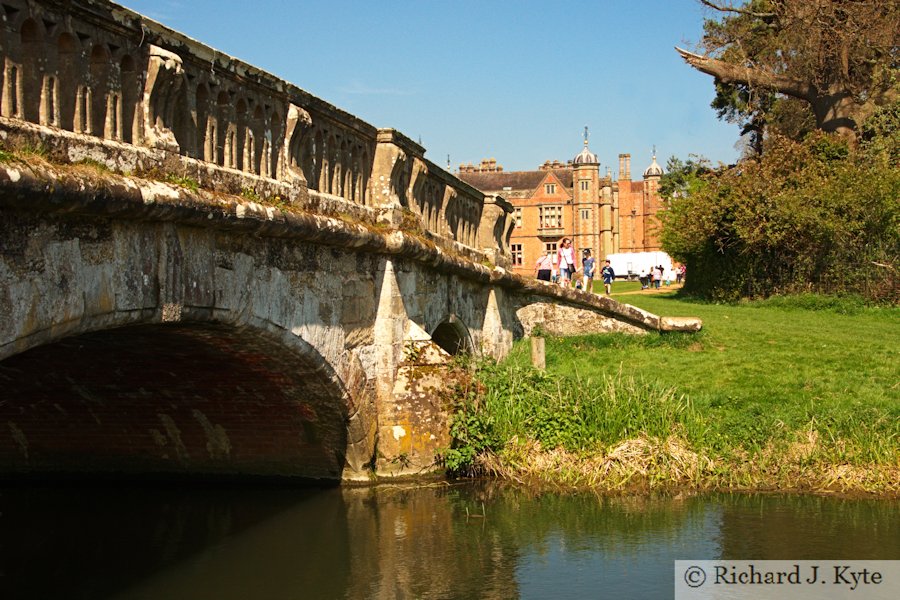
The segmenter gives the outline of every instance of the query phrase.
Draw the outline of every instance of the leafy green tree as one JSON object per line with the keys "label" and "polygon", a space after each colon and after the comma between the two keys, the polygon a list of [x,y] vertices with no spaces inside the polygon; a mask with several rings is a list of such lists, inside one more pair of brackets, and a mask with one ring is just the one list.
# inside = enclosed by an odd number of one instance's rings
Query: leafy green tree
{"label": "leafy green tree", "polygon": [[808,130],[811,113],[817,128],[855,139],[858,126],[881,106],[887,105],[900,98],[900,86],[897,75],[900,60],[900,3],[896,0],[751,0],[737,4],[728,1],[698,0],[721,17],[705,20],[701,55],[677,48],[687,64],[716,78],[717,96],[713,104],[721,117],[742,125],[745,133],[751,134],[751,145],[759,146],[765,129],[774,124],[781,133],[800,136]]}
{"label": "leafy green tree", "polygon": [[746,160],[733,167],[701,175],[702,183],[693,185],[691,193],[670,197],[669,210],[661,213],[663,249],[689,267],[685,291],[711,299],[724,300],[798,292],[857,293],[877,301],[900,302],[900,170],[884,156],[884,134],[876,135],[856,151],[843,139],[819,132],[800,143],[778,135],[771,136],[766,153],[754,160]]}
{"label": "leafy green tree", "polygon": [[690,155],[686,162],[674,156],[670,157],[667,162],[666,170],[660,179],[658,190],[659,196],[665,200],[671,198],[691,194],[704,184],[703,176],[711,172],[711,168],[708,159],[695,155]]}
{"label": "leafy green tree", "polygon": [[900,101],[880,109],[862,125],[861,132],[862,144],[867,154],[872,160],[885,162],[889,165],[900,165]]}

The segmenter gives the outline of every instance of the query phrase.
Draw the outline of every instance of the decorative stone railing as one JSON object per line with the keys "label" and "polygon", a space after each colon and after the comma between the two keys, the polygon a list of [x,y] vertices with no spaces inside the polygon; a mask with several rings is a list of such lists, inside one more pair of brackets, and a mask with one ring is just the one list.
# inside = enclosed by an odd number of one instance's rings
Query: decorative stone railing
{"label": "decorative stone railing", "polygon": [[424,158],[425,149],[393,129],[379,129],[283,80],[215,50],[125,8],[102,0],[4,0],[0,7],[0,59],[1,63],[0,132],[7,141],[16,137],[37,138],[52,158],[72,162],[89,159],[126,173],[154,172],[192,179],[213,190],[274,198],[312,212],[343,214],[359,220],[399,227],[412,225],[433,242],[500,265],[508,265],[512,207],[501,198],[485,195]]}

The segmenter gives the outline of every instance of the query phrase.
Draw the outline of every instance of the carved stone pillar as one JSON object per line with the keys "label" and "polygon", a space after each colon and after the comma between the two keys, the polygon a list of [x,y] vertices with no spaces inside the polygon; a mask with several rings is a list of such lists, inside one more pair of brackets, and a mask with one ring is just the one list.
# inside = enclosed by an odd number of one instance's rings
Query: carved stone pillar
{"label": "carved stone pillar", "polygon": [[411,210],[409,192],[413,174],[413,158],[421,159],[424,155],[424,148],[394,129],[379,129],[376,139],[377,143],[370,182],[372,205],[382,210],[378,221],[398,228],[403,221],[404,209]]}
{"label": "carved stone pillar", "polygon": [[485,195],[483,202],[483,209],[477,233],[477,243],[480,250],[494,257],[493,263],[504,266],[509,263],[510,254],[506,236],[512,224],[512,205],[501,196],[497,195]]}
{"label": "carved stone pillar", "polygon": [[147,146],[176,152],[180,150],[173,128],[178,95],[181,91],[184,84],[184,74],[182,60],[176,53],[151,45],[149,51],[146,80],[143,94],[144,140]]}

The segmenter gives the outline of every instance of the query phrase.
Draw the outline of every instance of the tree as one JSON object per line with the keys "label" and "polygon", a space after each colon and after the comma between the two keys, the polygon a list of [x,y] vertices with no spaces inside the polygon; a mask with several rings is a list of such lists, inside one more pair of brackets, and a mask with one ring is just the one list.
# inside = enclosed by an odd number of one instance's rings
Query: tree
{"label": "tree", "polygon": [[697,191],[704,183],[703,176],[711,172],[711,168],[708,159],[695,155],[690,155],[686,162],[674,156],[670,157],[667,162],[666,170],[660,179],[658,190],[660,197],[667,201],[673,198],[684,197]]}
{"label": "tree", "polygon": [[705,54],[698,54],[679,48],[675,48],[690,66],[716,78],[718,95],[714,105],[720,116],[741,124],[751,133],[772,120],[792,120],[802,124],[802,116],[795,107],[788,110],[782,105],[780,118],[777,109],[786,96],[807,103],[815,119],[816,127],[855,140],[858,126],[879,107],[889,104],[900,98],[898,67],[900,63],[900,0],[753,0],[740,4],[699,0],[701,4],[722,15],[721,20],[706,19],[701,46]]}
{"label": "tree", "polygon": [[881,161],[888,165],[900,165],[900,100],[891,105],[881,108],[862,125],[860,136],[863,147],[872,161]]}
{"label": "tree", "polygon": [[[720,301],[800,292],[855,293],[877,302],[900,303],[900,171],[890,157],[898,155],[900,103],[880,112],[863,125],[863,141],[854,148],[837,136],[816,132],[799,142],[777,135],[770,136],[765,154],[732,167],[695,175],[683,166],[680,172],[690,191],[669,196],[668,210],[661,212],[663,249],[689,269],[685,292]],[[686,189],[677,175],[671,182],[676,189]]]}

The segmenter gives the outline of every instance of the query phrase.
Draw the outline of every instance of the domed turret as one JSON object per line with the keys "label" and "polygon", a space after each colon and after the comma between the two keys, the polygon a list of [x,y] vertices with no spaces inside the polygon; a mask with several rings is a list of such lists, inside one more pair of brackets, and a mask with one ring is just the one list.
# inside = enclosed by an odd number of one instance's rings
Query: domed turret
{"label": "domed turret", "polygon": [[573,159],[573,164],[577,165],[586,164],[599,164],[599,160],[596,154],[593,153],[588,149],[586,141],[585,145],[581,152]]}
{"label": "domed turret", "polygon": [[662,168],[658,164],[656,160],[656,153],[654,147],[654,152],[652,156],[652,162],[650,166],[644,171],[643,176],[645,179],[651,177],[661,177],[664,173]]}

